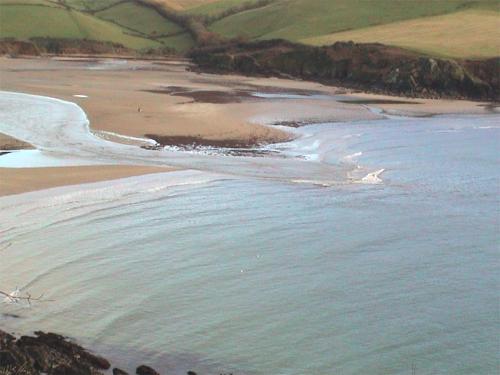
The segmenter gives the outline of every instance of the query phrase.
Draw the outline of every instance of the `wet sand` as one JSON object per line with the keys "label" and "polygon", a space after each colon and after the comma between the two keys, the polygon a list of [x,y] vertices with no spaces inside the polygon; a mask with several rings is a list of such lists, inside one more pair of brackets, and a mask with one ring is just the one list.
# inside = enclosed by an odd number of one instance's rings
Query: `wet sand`
{"label": "wet sand", "polygon": [[[35,58],[18,59],[0,58],[0,90],[13,91],[53,97],[76,103],[87,113],[93,133],[114,141],[145,146],[138,141],[112,136],[118,134],[130,137],[154,139],[165,145],[197,144],[248,148],[258,144],[286,141],[292,136],[281,128],[264,126],[275,124],[298,126],[310,123],[355,121],[381,119],[381,115],[370,110],[369,106],[380,108],[388,113],[416,116],[449,113],[491,113],[499,108],[484,103],[450,100],[410,99],[359,93],[349,90],[296,80],[193,73],[187,61],[150,61],[84,58]],[[20,170],[0,169],[0,194],[10,194],[69,184],[83,183],[162,171],[153,168],[131,167],[104,167],[91,167],[26,169]],[[30,146],[10,137],[0,135],[0,149],[22,149]],[[257,97],[255,93],[264,93],[268,97]]]}
{"label": "wet sand", "polygon": [[60,167],[38,168],[0,168],[0,196],[16,194],[32,191],[67,185],[72,185],[124,178],[134,176],[156,173],[168,172],[174,169],[156,167],[134,166],[82,166],[78,167]]}
{"label": "wet sand", "polygon": [[220,140],[231,138],[246,142],[256,139],[263,141],[281,141],[287,139],[288,135],[281,131],[250,123],[235,113],[218,104],[204,103],[186,104],[186,98],[147,91],[156,90],[168,85],[189,85],[197,88],[207,86],[191,82],[198,74],[186,72],[185,65],[164,63],[160,65],[144,61],[124,61],[112,60],[102,63],[91,60],[62,61],[47,59],[0,59],[1,89],[4,90],[49,96],[77,103],[88,114],[92,130],[112,132],[134,137],[142,137],[146,134],[156,134],[160,136],[195,136],[209,139]]}
{"label": "wet sand", "polygon": [[0,134],[0,152],[4,151],[13,150],[17,150],[32,149],[33,147],[29,144],[27,143],[1,133]]}
{"label": "wet sand", "polygon": [[389,96],[364,93],[357,93],[348,96],[353,104],[359,104],[370,105],[382,109],[385,113],[392,114],[420,117],[448,114],[481,114],[496,113],[500,112],[500,108],[497,103],[477,102],[462,100],[428,99],[415,98],[397,98]]}
{"label": "wet sand", "polygon": [[[266,143],[286,140],[290,135],[282,131],[260,125],[283,121],[342,121],[374,119],[378,117],[362,106],[334,101],[335,97],[342,96],[365,99],[382,98],[396,103],[374,104],[378,107],[405,112],[426,113],[475,113],[488,112],[476,102],[410,99],[356,93],[352,91],[310,82],[283,79],[204,74],[189,71],[189,64],[184,61],[147,61],[102,59],[16,59],[0,58],[0,89],[53,97],[77,103],[88,115],[92,129],[137,137],[153,134],[159,137],[193,137],[209,140],[224,141],[229,140],[241,143]],[[271,98],[256,98],[251,95],[255,92],[296,95],[295,99]],[[313,95],[329,96],[333,100],[317,100]]]}

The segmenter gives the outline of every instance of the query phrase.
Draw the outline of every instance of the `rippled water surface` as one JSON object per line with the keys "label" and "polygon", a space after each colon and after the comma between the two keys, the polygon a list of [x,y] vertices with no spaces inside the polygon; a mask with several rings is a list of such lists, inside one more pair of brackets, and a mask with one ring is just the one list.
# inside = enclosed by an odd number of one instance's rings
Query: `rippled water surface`
{"label": "rippled water surface", "polygon": [[[265,176],[251,169],[260,167],[244,158],[229,159],[230,174],[224,174],[221,159],[212,159],[218,166],[209,170],[176,172],[0,198],[0,285],[13,289],[17,286],[56,301],[35,304],[29,309],[4,304],[0,311],[19,314],[20,318],[0,318],[0,326],[23,332],[37,328],[64,332],[127,363],[131,353],[177,375],[191,369],[217,374],[223,370],[246,374],[411,374],[414,367],[418,374],[494,374],[498,369],[499,277],[498,270],[499,188],[498,116],[448,117],[417,119],[392,119],[344,124],[317,124],[298,129],[302,137],[294,142],[273,147],[291,160],[305,169],[309,164],[318,175],[281,173],[280,164],[265,160]],[[359,184],[366,171],[384,170],[382,184]],[[337,171],[335,183],[324,183],[332,170]],[[271,178],[273,166],[279,178]]]}

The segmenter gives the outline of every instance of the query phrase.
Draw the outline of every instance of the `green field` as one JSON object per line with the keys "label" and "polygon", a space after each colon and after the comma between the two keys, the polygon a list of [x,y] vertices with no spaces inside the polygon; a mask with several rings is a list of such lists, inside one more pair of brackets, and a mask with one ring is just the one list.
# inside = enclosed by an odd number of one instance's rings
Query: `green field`
{"label": "green field", "polygon": [[164,36],[175,34],[183,31],[183,29],[178,25],[164,18],[154,10],[150,8],[144,7],[132,2],[128,2],[126,3],[122,3],[103,11],[97,12],[94,14],[99,18],[113,22],[128,29],[135,31],[145,36],[152,37]]}
{"label": "green field", "polygon": [[247,3],[256,3],[258,0],[220,0],[215,2],[210,2],[187,9],[186,14],[202,15],[211,16],[217,15],[231,8],[240,6]]}
{"label": "green field", "polygon": [[[80,39],[90,39],[120,43],[127,47],[139,50],[146,48],[166,46],[184,52],[196,45],[181,17],[203,16],[209,30],[225,38],[245,37],[251,40],[280,38],[317,45],[332,43],[341,40],[350,40],[362,42],[378,42],[410,49],[432,55],[451,57],[486,57],[498,55],[500,0],[275,0],[268,4],[244,11],[239,10],[243,4],[251,3],[256,4],[259,0],[153,0],[168,7],[181,18],[168,19],[171,15],[163,15],[136,0],[0,0],[0,38],[28,39],[32,37],[46,37]],[[236,9],[237,13],[227,16],[227,11]]]}
{"label": "green field", "polygon": [[191,36],[187,33],[183,33],[178,35],[167,37],[161,38],[159,39],[165,46],[176,49],[179,52],[185,52],[191,48],[195,46],[195,42]]}
{"label": "green field", "polygon": [[377,42],[400,47],[436,56],[458,58],[485,58],[498,56],[500,52],[500,13],[492,11],[473,9],[440,16],[428,17],[394,23],[327,35],[303,40],[302,42],[317,45],[327,45],[339,41],[351,40],[355,42]]}
{"label": "green field", "polygon": [[183,33],[184,29],[175,23],[166,19],[154,10],[139,4],[132,0],[128,1],[118,0],[64,0],[64,5],[54,0],[0,0],[0,38],[12,38],[22,40],[39,37],[70,39],[83,39],[112,42],[121,44],[129,48],[139,50],[165,46],[176,49],[181,52],[191,48],[194,43],[191,38]]}
{"label": "green field", "polygon": [[262,39],[283,38],[298,41],[302,39],[344,31],[405,20],[450,13],[468,7],[478,7],[493,8],[498,7],[499,1],[442,0],[422,0],[416,1],[398,0],[278,0],[272,4],[263,8],[248,11],[228,17],[217,22],[211,26],[211,30],[227,37],[235,37],[241,35],[251,38]]}
{"label": "green field", "polygon": [[19,39],[27,39],[35,37],[52,37],[74,39],[86,39],[102,41],[109,41],[122,44],[127,47],[137,49],[152,47],[156,47],[160,44],[148,39],[136,37],[125,33],[123,29],[113,24],[80,12],[61,8],[32,5],[2,5],[0,11],[0,37],[5,38],[11,37]]}
{"label": "green field", "polygon": [[60,5],[55,2],[48,0],[0,0],[0,6],[3,5],[39,5],[55,7],[60,7]]}
{"label": "green field", "polygon": [[[106,8],[113,5],[121,2],[123,0],[93,0],[95,1],[87,0],[63,0],[64,4],[70,7],[78,10],[87,11],[92,11],[101,9]],[[25,0],[20,0],[23,1]]]}
{"label": "green field", "polygon": [[183,11],[202,5],[210,3],[218,2],[221,0],[154,0],[164,4],[171,8],[176,10]]}

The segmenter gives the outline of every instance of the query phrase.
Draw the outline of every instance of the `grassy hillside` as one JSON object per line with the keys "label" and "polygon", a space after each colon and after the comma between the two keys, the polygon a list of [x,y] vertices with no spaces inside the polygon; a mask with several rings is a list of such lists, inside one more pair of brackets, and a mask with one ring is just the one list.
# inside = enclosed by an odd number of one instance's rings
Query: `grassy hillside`
{"label": "grassy hillside", "polygon": [[11,38],[22,40],[39,37],[76,40],[83,39],[112,42],[122,44],[128,48],[140,50],[165,46],[183,52],[194,46],[194,42],[182,26],[164,17],[150,7],[145,6],[134,0],[0,0],[0,38]]}
{"label": "grassy hillside", "polygon": [[60,7],[60,5],[50,0],[22,0],[24,1],[16,0],[0,0],[0,5],[17,5],[21,4],[34,5],[40,5],[56,7]]}
{"label": "grassy hillside", "polygon": [[164,4],[172,8],[172,9],[181,10],[185,10],[196,7],[201,5],[218,2],[220,0],[161,0]]}
{"label": "grassy hillside", "polygon": [[11,37],[19,39],[28,39],[32,37],[44,37],[78,39],[90,39],[115,42],[137,50],[165,46],[184,52],[199,43],[208,44],[227,38],[245,37],[251,40],[263,40],[280,38],[317,45],[328,44],[342,40],[352,40],[360,42],[379,42],[410,49],[433,55],[453,57],[487,57],[499,54],[499,28],[500,0],[261,0],[0,0],[0,38]]}
{"label": "grassy hillside", "polygon": [[182,32],[183,30],[180,26],[164,18],[153,9],[144,7],[132,2],[127,2],[125,3],[121,3],[105,10],[94,13],[94,15],[102,19],[110,21],[128,29],[149,37],[168,36]]}
{"label": "grassy hillside", "polygon": [[88,0],[52,0],[50,1],[62,3],[74,9],[85,11],[92,11],[105,8],[121,2],[123,0],[96,0],[92,1]]}
{"label": "grassy hillside", "polygon": [[399,0],[278,0],[266,7],[241,13],[222,19],[211,26],[211,30],[227,37],[235,37],[241,35],[257,39],[283,38],[298,41],[302,39],[355,29],[405,20],[450,13],[468,7],[480,7],[493,8],[498,5],[498,1],[443,0],[421,0],[417,1]]}
{"label": "grassy hillside", "polygon": [[129,48],[138,49],[158,46],[161,44],[152,40],[130,35],[123,29],[116,25],[80,12],[59,7],[35,5],[11,5],[1,4],[0,9],[0,38],[6,38],[27,39],[35,37],[49,37],[75,39],[88,39],[102,41],[109,41],[122,44]]}
{"label": "grassy hillside", "polygon": [[195,46],[195,42],[191,35],[186,32],[184,33],[168,37],[164,37],[159,39],[165,46],[173,48],[182,53],[187,51],[191,48]]}
{"label": "grassy hillside", "polygon": [[208,16],[212,16],[217,15],[229,9],[242,6],[242,4],[254,4],[258,2],[258,0],[219,0],[214,2],[206,1],[202,4],[188,9],[186,11],[187,14],[199,15]]}
{"label": "grassy hillside", "polygon": [[485,58],[497,56],[500,52],[500,16],[498,12],[484,10],[469,10],[441,16],[429,17],[406,21],[392,23],[385,25],[365,28],[302,40],[306,43],[317,45],[327,45],[339,41],[351,40],[357,42],[379,42],[442,57],[469,58]]}

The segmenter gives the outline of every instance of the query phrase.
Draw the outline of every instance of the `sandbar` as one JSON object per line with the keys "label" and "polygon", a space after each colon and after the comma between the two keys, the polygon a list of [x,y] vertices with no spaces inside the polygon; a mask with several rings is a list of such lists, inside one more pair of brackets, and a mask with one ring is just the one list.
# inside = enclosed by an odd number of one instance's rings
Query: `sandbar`
{"label": "sandbar", "polygon": [[134,176],[173,171],[173,168],[141,166],[108,165],[106,166],[89,166],[67,167],[29,168],[0,168],[0,196],[10,195],[68,185],[75,185],[117,179]]}
{"label": "sandbar", "polygon": [[[371,110],[373,106],[388,113],[412,116],[426,116],[445,113],[476,114],[496,112],[499,108],[492,104],[459,100],[412,99],[362,93],[354,90],[323,85],[318,83],[290,79],[207,74],[192,71],[190,63],[185,60],[142,61],[107,58],[23,58],[15,59],[0,57],[0,90],[12,91],[53,97],[76,103],[85,111],[89,119],[91,130],[97,135],[116,142],[130,143],[135,141],[114,135],[153,139],[165,144],[195,142],[203,145],[249,147],[259,144],[287,141],[293,137],[285,127],[271,127],[266,125],[280,125],[299,126],[310,123],[374,120],[383,118],[381,113]],[[132,166],[91,166],[85,167],[31,168],[16,169],[0,168],[0,195],[13,194],[64,185],[99,181],[149,173],[163,172],[169,169]],[[25,142],[0,134],[0,150],[31,148]]]}

